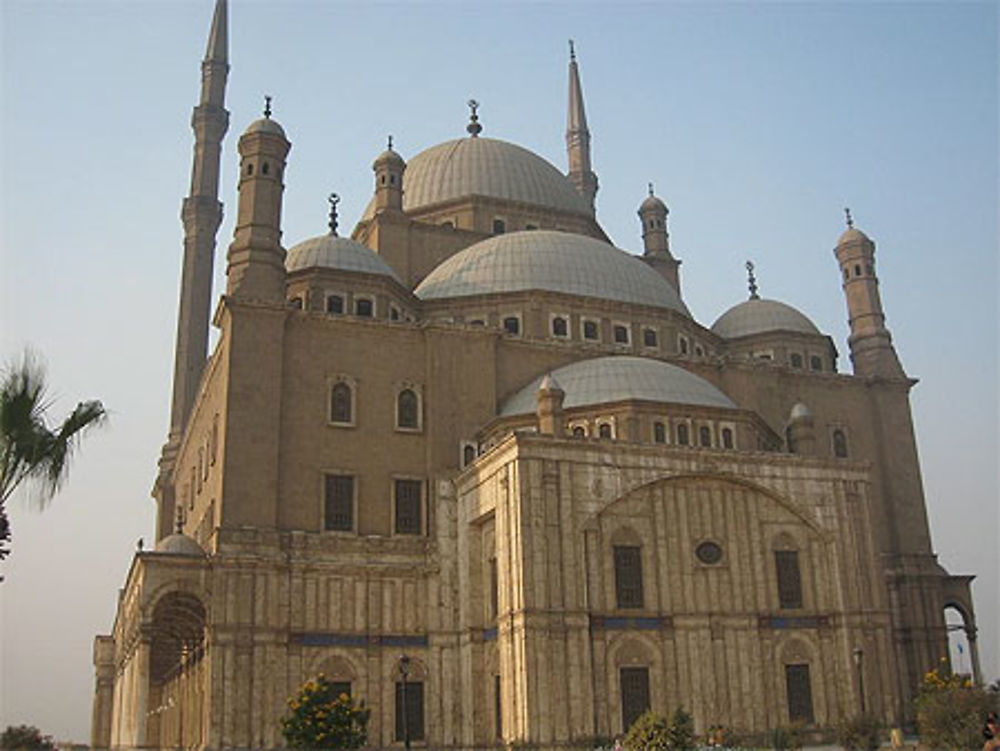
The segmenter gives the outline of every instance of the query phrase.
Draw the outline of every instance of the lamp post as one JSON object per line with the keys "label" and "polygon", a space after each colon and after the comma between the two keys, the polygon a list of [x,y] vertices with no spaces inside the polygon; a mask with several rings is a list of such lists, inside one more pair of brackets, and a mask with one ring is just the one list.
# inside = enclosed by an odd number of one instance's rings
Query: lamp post
{"label": "lamp post", "polygon": [[857,673],[859,699],[859,703],[861,714],[865,714],[866,710],[866,705],[864,689],[864,673],[863,669],[864,653],[862,647],[855,647],[853,651],[853,656]]}
{"label": "lamp post", "polygon": [[409,670],[410,659],[405,653],[399,657],[399,668],[402,688],[401,693],[401,717],[403,734],[404,748],[409,751],[410,747],[410,736],[408,722],[407,679]]}

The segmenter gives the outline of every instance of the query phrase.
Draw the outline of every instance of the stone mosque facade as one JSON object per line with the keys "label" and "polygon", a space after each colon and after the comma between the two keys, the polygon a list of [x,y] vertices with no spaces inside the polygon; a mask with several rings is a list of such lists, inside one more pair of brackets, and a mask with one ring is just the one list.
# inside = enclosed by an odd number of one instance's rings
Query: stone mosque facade
{"label": "stone mosque facade", "polygon": [[[830,281],[843,287],[849,317],[851,373],[839,372],[835,344],[800,311],[752,292],[708,326],[692,319],[669,242],[666,204],[650,192],[638,209],[644,252],[638,257],[611,246],[594,213],[597,192],[577,60],[569,61],[568,172],[518,145],[482,136],[474,106],[467,136],[431,147],[406,160],[390,147],[374,159],[374,196],[349,238],[331,232],[283,247],[281,227],[283,180],[291,140],[269,111],[239,136],[239,195],[224,296],[211,301],[212,260],[222,211],[218,190],[228,56],[226,0],[217,0],[193,121],[195,144],[191,191],[181,210],[185,234],[171,422],[154,489],[158,515],[156,548],[136,552],[124,582],[111,634],[96,637],[92,745],[97,748],[271,748],[283,746],[278,723],[290,694],[321,672],[370,708],[369,745],[464,749],[506,746],[592,748],[595,740],[620,734],[643,709],[691,711],[699,732],[720,723],[751,734],[795,722],[820,731],[864,707],[892,724],[908,722],[918,679],[948,651],[943,609],[958,608],[974,650],[975,628],[969,576],[951,576],[937,562],[931,544],[909,402],[911,380],[896,355],[880,302],[873,241],[851,223],[836,243]],[[220,332],[214,352],[207,352],[210,319]]]}

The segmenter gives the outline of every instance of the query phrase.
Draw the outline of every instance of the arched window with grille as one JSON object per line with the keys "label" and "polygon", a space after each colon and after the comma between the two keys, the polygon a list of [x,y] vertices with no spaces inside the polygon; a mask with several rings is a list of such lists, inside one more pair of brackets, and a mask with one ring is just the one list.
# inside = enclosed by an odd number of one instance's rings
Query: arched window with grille
{"label": "arched window with grille", "polygon": [[331,389],[330,402],[330,422],[338,424],[353,424],[353,391],[350,385],[342,380],[333,385]]}
{"label": "arched window with grille", "polygon": [[398,393],[397,400],[397,408],[396,412],[397,418],[397,428],[409,430],[418,430],[420,427],[420,405],[417,393],[412,388],[405,388]]}
{"label": "arched window with grille", "polygon": [[848,448],[846,435],[843,429],[838,428],[833,431],[832,438],[834,454],[836,458],[848,458]]}

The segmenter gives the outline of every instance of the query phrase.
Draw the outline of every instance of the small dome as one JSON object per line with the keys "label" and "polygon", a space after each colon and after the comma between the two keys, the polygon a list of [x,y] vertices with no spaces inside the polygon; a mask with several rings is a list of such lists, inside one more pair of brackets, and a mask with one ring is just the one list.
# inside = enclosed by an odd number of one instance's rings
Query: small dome
{"label": "small dome", "polygon": [[842,233],[838,241],[838,246],[860,242],[868,244],[872,244],[872,242],[868,236],[863,232],[852,226]]}
{"label": "small dome", "polygon": [[401,156],[398,153],[391,149],[387,149],[377,156],[373,163],[373,168],[383,163],[393,163],[401,166],[405,166],[405,162]]}
{"label": "small dome", "polygon": [[155,552],[181,556],[202,557],[206,555],[204,549],[192,538],[180,532],[176,532],[156,542]]}
{"label": "small dome", "polygon": [[[524,148],[501,140],[478,137],[453,140],[429,148],[412,157],[407,164],[403,200],[403,211],[411,212],[449,201],[474,195],[520,202],[587,216],[591,215],[589,204],[576,190],[569,178],[546,160]],[[374,200],[365,211],[364,219],[374,216]]]}
{"label": "small dome", "polygon": [[675,289],[650,267],[634,256],[600,240],[571,233],[543,230],[535,230],[502,234],[477,243],[443,261],[416,287],[415,294],[422,299],[450,298],[482,294],[542,290],[672,309],[690,318],[689,312]]}
{"label": "small dome", "polygon": [[282,127],[274,120],[265,117],[257,119],[248,126],[244,134],[246,135],[259,133],[276,135],[285,138],[285,133]]}
{"label": "small dome", "polygon": [[795,421],[812,418],[812,414],[808,407],[803,402],[798,402],[793,406],[789,416],[791,421]]}
{"label": "small dome", "polygon": [[[558,379],[566,395],[563,406],[567,409],[615,402],[632,399],[666,403],[695,405],[736,409],[736,405],[721,391],[711,383],[684,369],[655,359],[626,356],[612,356],[580,361],[562,367],[552,372],[550,377]],[[500,411],[501,417],[535,413],[538,393],[544,376],[536,379],[506,400]]]}
{"label": "small dome", "polygon": [[723,338],[730,339],[772,331],[789,331],[806,334],[819,335],[820,331],[805,315],[787,304],[773,300],[753,298],[732,307],[718,318],[711,328],[713,332]]}
{"label": "small dome", "polygon": [[644,201],[640,204],[639,213],[655,212],[668,213],[669,211],[665,203],[659,198],[653,194],[651,192]]}
{"label": "small dome", "polygon": [[299,270],[316,267],[389,276],[401,284],[400,278],[384,260],[369,248],[351,239],[328,234],[309,239],[299,243],[288,250],[285,261],[286,270],[290,273]]}

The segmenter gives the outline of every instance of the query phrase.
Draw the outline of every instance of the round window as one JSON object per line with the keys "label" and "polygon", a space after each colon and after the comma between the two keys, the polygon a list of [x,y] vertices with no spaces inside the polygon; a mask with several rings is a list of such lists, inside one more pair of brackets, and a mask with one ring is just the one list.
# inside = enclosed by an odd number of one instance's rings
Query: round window
{"label": "round window", "polygon": [[695,551],[696,556],[700,562],[711,565],[719,562],[722,557],[722,548],[716,543],[709,540],[698,545]]}

